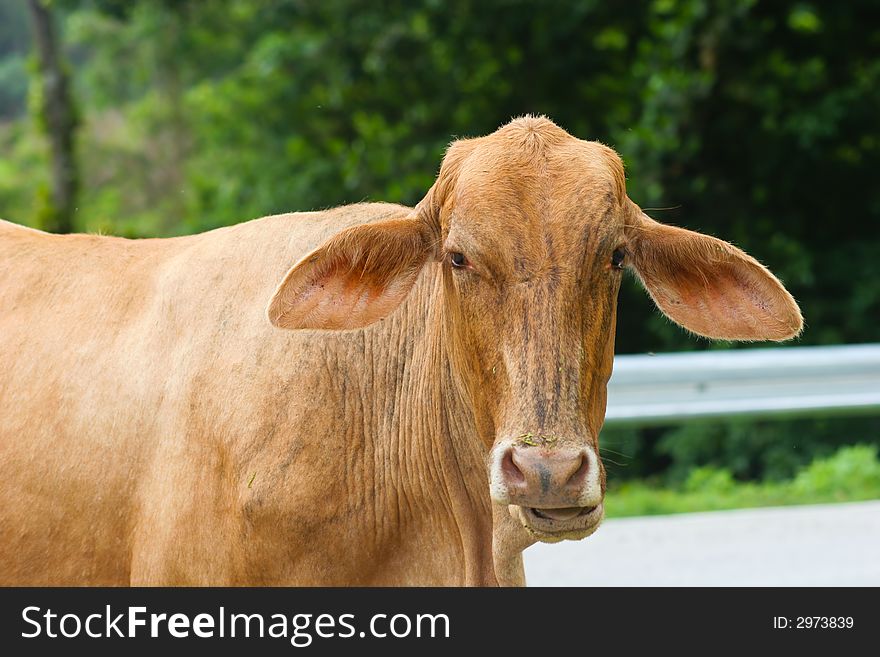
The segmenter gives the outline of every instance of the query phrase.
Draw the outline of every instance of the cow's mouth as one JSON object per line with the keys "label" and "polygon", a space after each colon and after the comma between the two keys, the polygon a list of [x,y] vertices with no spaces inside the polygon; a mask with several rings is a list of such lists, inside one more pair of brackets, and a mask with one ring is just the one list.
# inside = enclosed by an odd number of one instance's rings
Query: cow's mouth
{"label": "cow's mouth", "polygon": [[604,505],[600,502],[598,505],[585,507],[545,508],[517,507],[519,520],[526,529],[539,540],[545,542],[557,542],[563,540],[577,540],[590,535],[597,529],[604,516]]}
{"label": "cow's mouth", "polygon": [[566,521],[581,515],[587,515],[594,511],[597,507],[593,506],[591,507],[571,507],[546,509],[532,508],[529,509],[532,513],[540,518],[550,520]]}

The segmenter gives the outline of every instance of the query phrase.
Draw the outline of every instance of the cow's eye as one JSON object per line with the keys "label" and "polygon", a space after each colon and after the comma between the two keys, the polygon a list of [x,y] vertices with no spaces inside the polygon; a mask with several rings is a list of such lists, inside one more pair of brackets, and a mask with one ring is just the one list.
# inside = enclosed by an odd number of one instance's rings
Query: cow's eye
{"label": "cow's eye", "polygon": [[459,252],[451,252],[449,255],[450,261],[453,267],[458,268],[463,268],[467,266],[467,260],[463,254]]}
{"label": "cow's eye", "polygon": [[623,269],[623,264],[625,259],[626,253],[623,248],[618,248],[613,252],[611,262],[613,268],[618,269]]}

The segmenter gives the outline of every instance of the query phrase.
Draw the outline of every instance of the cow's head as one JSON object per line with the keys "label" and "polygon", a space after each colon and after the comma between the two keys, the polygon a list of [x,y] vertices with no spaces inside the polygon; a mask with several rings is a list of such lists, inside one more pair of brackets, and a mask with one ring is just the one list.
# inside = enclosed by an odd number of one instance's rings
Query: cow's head
{"label": "cow's head", "polygon": [[434,186],[409,218],[348,228],[302,259],[288,274],[268,307],[271,323],[284,328],[352,329],[362,327],[386,317],[401,303],[424,266],[439,267],[437,291],[448,370],[471,409],[477,434],[488,449],[490,495],[496,503],[509,505],[512,513],[533,536],[547,542],[590,535],[602,520],[605,476],[597,445],[606,407],[606,385],[612,371],[617,295],[624,268],[634,271],[660,309],[672,320],[700,336],[732,340],[786,340],[801,331],[802,321],[797,304],[774,276],[757,261],[724,241],[652,221],[627,197],[622,163],[614,152],[601,144],[577,140],[547,119],[526,117],[514,121],[486,137],[455,142],[450,146]]}

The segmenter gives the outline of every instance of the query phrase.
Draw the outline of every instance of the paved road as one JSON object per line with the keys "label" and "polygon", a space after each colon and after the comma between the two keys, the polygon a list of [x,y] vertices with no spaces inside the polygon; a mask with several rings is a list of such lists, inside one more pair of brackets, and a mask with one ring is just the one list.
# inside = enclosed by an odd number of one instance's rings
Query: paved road
{"label": "paved road", "polygon": [[592,536],[582,541],[535,545],[525,552],[526,577],[530,586],[880,586],[880,501],[856,503],[761,509],[609,520]]}

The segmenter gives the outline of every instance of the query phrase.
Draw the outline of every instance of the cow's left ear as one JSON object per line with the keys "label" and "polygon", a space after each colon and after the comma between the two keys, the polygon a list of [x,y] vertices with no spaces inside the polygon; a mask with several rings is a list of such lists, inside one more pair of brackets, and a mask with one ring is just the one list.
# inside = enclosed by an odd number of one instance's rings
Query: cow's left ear
{"label": "cow's left ear", "polygon": [[269,320],[275,327],[291,329],[352,329],[364,327],[389,315],[404,299],[431,253],[431,239],[427,227],[415,217],[355,226],[344,230],[301,259],[287,274],[272,297],[267,310]]}
{"label": "cow's left ear", "polygon": [[752,257],[727,242],[691,231],[658,223],[633,206],[632,217],[627,226],[627,259],[660,309],[675,322],[701,336],[717,339],[750,341],[763,340],[783,341],[796,336],[802,331],[803,321],[798,305],[776,277]]}

